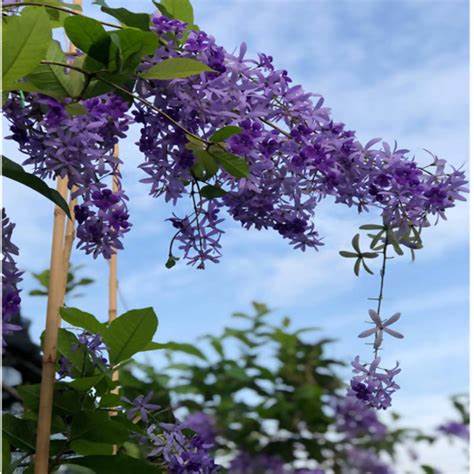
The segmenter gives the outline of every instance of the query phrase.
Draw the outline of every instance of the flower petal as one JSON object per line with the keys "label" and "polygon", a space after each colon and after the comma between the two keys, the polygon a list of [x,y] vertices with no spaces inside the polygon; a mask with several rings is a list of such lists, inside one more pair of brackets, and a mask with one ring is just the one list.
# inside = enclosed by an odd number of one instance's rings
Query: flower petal
{"label": "flower petal", "polygon": [[388,328],[384,328],[383,331],[386,332],[392,336],[396,338],[401,339],[405,337],[400,333],[398,331],[394,331],[394,330]]}
{"label": "flower petal", "polygon": [[380,348],[381,345],[383,340],[383,331],[378,331],[376,335],[376,337],[374,343],[374,348],[376,349]]}
{"label": "flower petal", "polygon": [[382,326],[382,322],[380,317],[378,313],[374,310],[371,309],[367,312],[369,312],[369,315],[373,322],[379,327],[381,327]]}
{"label": "flower petal", "polygon": [[373,334],[377,331],[377,328],[371,328],[373,329],[369,329],[362,332],[357,336],[360,338],[364,338],[369,336]]}
{"label": "flower petal", "polygon": [[401,315],[402,314],[398,312],[393,315],[386,321],[383,323],[384,327],[385,327],[394,323],[400,319]]}

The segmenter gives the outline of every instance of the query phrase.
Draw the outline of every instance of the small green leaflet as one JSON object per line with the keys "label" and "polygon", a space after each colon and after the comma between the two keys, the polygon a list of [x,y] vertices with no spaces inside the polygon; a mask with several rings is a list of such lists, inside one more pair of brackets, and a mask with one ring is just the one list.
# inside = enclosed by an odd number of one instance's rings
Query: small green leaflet
{"label": "small green leaflet", "polygon": [[6,177],[22,184],[34,190],[48,199],[60,207],[70,219],[71,217],[68,205],[61,195],[55,190],[51,188],[43,181],[41,179],[30,173],[25,172],[21,166],[13,161],[2,155],[2,174]]}
{"label": "small green leaflet", "polygon": [[213,134],[209,139],[209,141],[217,143],[218,142],[222,142],[234,135],[238,134],[242,132],[242,128],[237,126],[227,126],[220,129]]}
{"label": "small green leaflet", "polygon": [[217,148],[213,147],[212,152],[210,149],[210,153],[231,176],[238,178],[244,178],[248,177],[249,173],[249,166],[245,159],[233,154]]}
{"label": "small green leaflet", "polygon": [[201,196],[202,196],[208,199],[212,199],[224,196],[227,192],[221,188],[217,186],[213,185],[205,185],[200,191]]}
{"label": "small green leaflet", "polygon": [[193,8],[189,0],[161,0],[161,3],[153,2],[161,11],[161,7],[163,7],[162,13],[176,19],[180,20],[189,24],[194,24],[194,17]]}
{"label": "small green leaflet", "polygon": [[3,51],[2,62],[2,80],[4,89],[34,70],[45,56],[51,40],[51,28],[48,16],[44,8],[30,7],[24,9],[21,15],[11,17],[8,22],[3,24],[2,39],[2,47]]}
{"label": "small green leaflet", "polygon": [[170,80],[178,78],[184,78],[205,72],[216,72],[205,64],[196,60],[188,58],[170,58],[162,61],[149,69],[140,75],[143,79]]}

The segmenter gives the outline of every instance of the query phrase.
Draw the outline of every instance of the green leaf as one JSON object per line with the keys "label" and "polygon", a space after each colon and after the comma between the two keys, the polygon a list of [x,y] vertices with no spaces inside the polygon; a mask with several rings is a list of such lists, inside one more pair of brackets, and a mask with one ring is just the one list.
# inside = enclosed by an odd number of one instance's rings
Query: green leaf
{"label": "green leaf", "polygon": [[347,258],[357,258],[358,256],[358,254],[353,252],[345,251],[339,251],[339,253],[342,257]]}
{"label": "green leaf", "polygon": [[103,334],[103,339],[108,347],[110,356],[111,363],[116,364],[131,357],[136,353],[143,350],[151,341],[158,326],[158,320],[154,310],[150,307],[141,309],[131,310],[114,320]]}
{"label": "green leaf", "polygon": [[143,45],[143,38],[144,34],[142,31],[128,28],[121,30],[115,31],[108,33],[111,39],[108,68],[109,71],[134,71],[138,65],[141,57],[138,53],[142,51]]}
{"label": "green leaf", "polygon": [[143,13],[138,13],[132,12],[124,8],[113,8],[106,6],[102,6],[101,9],[102,11],[119,20],[123,24],[132,27],[147,31],[149,30],[150,22],[150,15]]}
{"label": "green leaf", "polygon": [[357,259],[354,266],[354,273],[358,276],[359,276],[361,264],[362,263],[362,259],[361,258],[357,258]]}
{"label": "green leaf", "polygon": [[2,437],[2,469],[5,473],[9,472],[10,467],[11,455],[10,448],[10,444],[6,436]]}
{"label": "green leaf", "polygon": [[210,199],[221,197],[227,194],[227,192],[221,188],[217,186],[211,185],[205,185],[200,191],[201,196]]}
{"label": "green leaf", "polygon": [[36,176],[30,173],[25,172],[22,166],[2,155],[2,174],[6,177],[22,184],[34,190],[48,199],[60,207],[66,214],[69,218],[71,217],[68,204],[57,191],[49,187],[46,183]]}
{"label": "green leaf", "polygon": [[[54,28],[62,27],[65,19],[71,15],[65,12],[50,8],[45,8],[49,18],[51,27]],[[41,0],[41,3],[49,5],[62,7],[80,12],[82,11],[81,5],[72,3],[65,3],[60,1],[50,0]]]}
{"label": "green leaf", "polygon": [[71,447],[77,454],[84,455],[112,455],[114,446],[113,444],[101,443],[93,442],[89,440],[83,439],[79,439],[71,442]]}
{"label": "green leaf", "polygon": [[249,173],[249,166],[245,159],[231,153],[222,150],[218,150],[212,149],[211,155],[215,157],[224,169],[231,175],[237,178],[243,178],[248,177]]}
{"label": "green leaf", "polygon": [[242,132],[242,128],[237,126],[225,126],[214,133],[209,139],[209,141],[214,142],[222,142],[234,135],[238,134]]}
{"label": "green leaf", "polygon": [[118,454],[119,455],[105,456],[98,455],[94,456],[89,456],[68,460],[68,463],[72,464],[76,464],[87,467],[100,474],[128,474],[132,473],[149,474],[164,474],[162,468],[155,464],[152,464],[144,460]]}
{"label": "green leaf", "polygon": [[380,255],[376,252],[364,252],[360,255],[364,258],[367,258],[371,259],[376,258]]}
{"label": "green leaf", "polygon": [[64,28],[68,37],[74,45],[82,51],[101,63],[108,64],[110,39],[102,25],[96,20],[86,17],[77,15],[66,18],[64,22]]}
{"label": "green leaf", "polygon": [[[60,472],[63,474],[97,474],[94,470],[78,465],[71,464],[67,462],[64,463],[60,465]],[[59,470],[55,470],[52,474],[57,474]],[[25,471],[24,474],[30,474],[30,472]]]}
{"label": "green leaf", "polygon": [[161,4],[165,9],[166,12],[173,18],[180,20],[189,24],[194,24],[194,15],[193,8],[189,0],[162,0]]}
{"label": "green leaf", "polygon": [[9,84],[15,82],[34,70],[40,62],[44,58],[51,39],[51,29],[48,16],[44,8],[30,7],[24,9],[20,16],[10,17],[8,22],[3,25],[2,40],[3,51],[2,62],[2,79],[4,87]]}
{"label": "green leaf", "polygon": [[[26,78],[28,84],[32,84],[40,92],[53,97],[60,99],[68,97],[76,97],[80,92],[84,83],[84,75],[79,75],[72,76],[65,73],[65,68],[51,65],[41,64],[31,73]],[[52,61],[66,63],[66,58],[57,41],[52,41],[46,54],[46,59]]]}
{"label": "green leaf", "polygon": [[181,343],[170,341],[171,342],[163,343],[151,342],[146,346],[145,350],[149,351],[154,350],[167,350],[181,352],[191,355],[195,356],[204,360],[207,360],[207,358],[201,350],[191,344],[185,343]]}
{"label": "green leaf", "polygon": [[389,244],[391,244],[395,252],[399,255],[403,255],[403,251],[400,246],[396,236],[393,231],[390,228],[387,232],[387,237]]}
{"label": "green leaf", "polygon": [[107,408],[119,406],[121,403],[121,397],[117,394],[112,393],[108,393],[101,397],[100,402],[100,406],[103,407],[109,407]]}
{"label": "green leaf", "polygon": [[86,391],[98,384],[105,377],[104,373],[88,377],[77,378],[66,384],[79,391]]}
{"label": "green leaf", "polygon": [[372,224],[367,224],[359,227],[362,230],[380,230],[384,229],[384,226],[380,225]]}
{"label": "green leaf", "polygon": [[94,334],[102,334],[107,330],[106,324],[102,323],[95,318],[92,314],[82,311],[77,308],[71,307],[61,307],[60,310],[60,314],[62,319],[75,327],[79,327]]}
{"label": "green leaf", "polygon": [[145,72],[140,74],[141,77],[145,79],[166,80],[170,80],[178,78],[184,78],[205,72],[216,72],[205,64],[197,60],[186,58],[168,58],[153,66]]}
{"label": "green leaf", "polygon": [[121,443],[127,440],[129,436],[129,431],[120,423],[110,418],[109,413],[98,411],[89,412],[85,411],[76,415],[73,419],[71,429],[71,436],[73,440],[86,439],[91,442],[106,443]]}
{"label": "green leaf", "polygon": [[368,273],[372,275],[374,274],[373,272],[367,265],[363,259],[362,260],[361,258],[363,267],[367,272]]}
{"label": "green leaf", "polygon": [[360,236],[361,235],[357,234],[353,237],[352,241],[352,245],[353,247],[359,255],[361,253],[360,246],[360,241],[359,243],[360,237]]}
{"label": "green leaf", "polygon": [[36,422],[32,420],[24,420],[7,413],[2,415],[2,427],[3,435],[5,436],[12,446],[24,451],[31,452],[35,452],[35,444]]}
{"label": "green leaf", "polygon": [[88,113],[86,107],[81,104],[76,102],[77,103],[70,103],[65,106],[66,111],[67,111],[70,116],[84,115]]}
{"label": "green leaf", "polygon": [[192,151],[196,159],[194,164],[191,169],[193,174],[196,178],[200,180],[205,181],[209,179],[215,175],[218,170],[218,166],[215,159],[209,152],[193,147]]}

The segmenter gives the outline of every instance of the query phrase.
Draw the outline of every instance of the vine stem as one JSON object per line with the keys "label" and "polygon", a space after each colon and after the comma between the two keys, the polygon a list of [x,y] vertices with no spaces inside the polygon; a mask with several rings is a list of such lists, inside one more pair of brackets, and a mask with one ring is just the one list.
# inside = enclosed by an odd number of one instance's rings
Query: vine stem
{"label": "vine stem", "polygon": [[[60,307],[64,304],[69,268],[70,256],[75,235],[74,218],[74,206],[76,201],[73,197],[76,187],[72,188],[70,194],[70,200],[69,205],[71,217],[66,224],[66,216],[63,210],[56,206],[54,212],[53,230],[50,267],[50,279],[49,283],[46,322],[43,350],[42,372],[37,429],[35,463],[35,474],[47,474],[49,469],[50,441],[56,367],[58,334],[61,321],[59,313]],[[57,179],[57,189],[61,196],[66,200],[68,192],[68,177]],[[77,49],[70,43],[69,50],[73,54]],[[74,0],[75,4],[82,5],[82,0]]]}
{"label": "vine stem", "polygon": [[[389,243],[388,238],[388,230],[387,230],[382,253],[383,259],[382,266],[380,272],[380,279],[379,294],[377,300],[378,301],[377,308],[377,313],[380,318],[380,313],[382,305],[383,296],[385,279],[386,272],[387,256],[387,252]],[[379,349],[374,349],[375,357],[377,357]]]}

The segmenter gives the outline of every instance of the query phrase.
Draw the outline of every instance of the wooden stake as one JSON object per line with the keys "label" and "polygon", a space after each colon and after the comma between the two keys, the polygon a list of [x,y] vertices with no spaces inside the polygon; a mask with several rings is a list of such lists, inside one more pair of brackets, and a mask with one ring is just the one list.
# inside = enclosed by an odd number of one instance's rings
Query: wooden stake
{"label": "wooden stake", "polygon": [[[64,283],[64,273],[63,250],[64,228],[66,216],[63,210],[56,206],[54,212],[53,233],[52,240],[47,310],[43,349],[42,376],[40,390],[40,396],[37,431],[35,465],[35,474],[48,474],[51,425],[57,348],[58,329],[60,324],[59,310],[63,302],[65,288]],[[57,178],[57,189],[63,198],[67,199],[67,178]]]}
{"label": "wooden stake", "polygon": [[[40,395],[37,430],[34,474],[47,474],[49,470],[50,440],[54,390],[57,350],[58,331],[61,324],[61,319],[59,315],[59,309],[63,305],[66,287],[70,256],[75,233],[73,220],[69,219],[67,225],[66,236],[64,236],[66,215],[63,210],[56,206],[54,212],[53,230],[50,265],[50,278],[48,292],[47,312],[43,348],[42,375],[40,390]],[[67,200],[68,178],[57,178],[57,189],[63,198]],[[75,202],[72,198],[69,205],[72,216]],[[70,43],[69,48],[70,53],[76,53],[76,47]],[[74,4],[82,5],[82,0],[74,0]]]}
{"label": "wooden stake", "polygon": [[[118,287],[117,270],[117,255],[115,252],[111,257],[109,263],[109,304],[108,319],[109,323],[116,319],[117,315],[117,291]],[[118,189],[118,178],[114,174],[112,184],[112,191],[117,193]],[[114,147],[114,156],[118,161],[119,153],[119,148],[117,144]],[[112,375],[112,380],[116,381],[119,377],[118,371],[114,371]],[[118,393],[118,387],[112,392],[114,393]],[[118,164],[117,166],[117,173],[118,171]]]}

